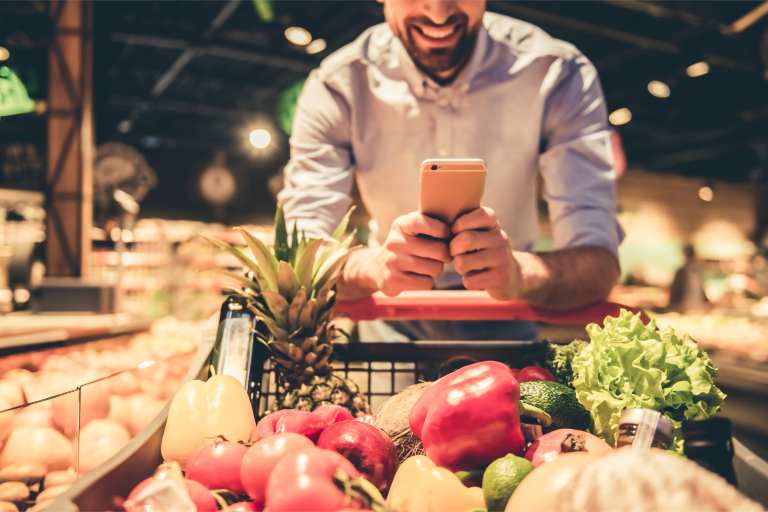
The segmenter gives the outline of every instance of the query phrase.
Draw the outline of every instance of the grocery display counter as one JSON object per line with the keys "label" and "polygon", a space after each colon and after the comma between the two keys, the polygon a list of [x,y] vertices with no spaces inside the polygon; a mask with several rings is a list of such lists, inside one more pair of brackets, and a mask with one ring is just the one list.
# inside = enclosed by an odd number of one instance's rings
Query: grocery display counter
{"label": "grocery display counter", "polygon": [[126,315],[105,315],[88,313],[78,314],[44,314],[16,313],[0,317],[0,353],[16,350],[28,350],[42,346],[72,342],[79,342],[146,331],[150,325],[150,321]]}

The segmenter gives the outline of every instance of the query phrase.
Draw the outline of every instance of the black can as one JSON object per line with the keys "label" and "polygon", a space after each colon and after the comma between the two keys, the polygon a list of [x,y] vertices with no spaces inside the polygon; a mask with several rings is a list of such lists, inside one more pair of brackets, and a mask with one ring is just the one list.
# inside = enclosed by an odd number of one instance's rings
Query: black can
{"label": "black can", "polygon": [[733,485],[737,485],[733,463],[734,451],[731,432],[731,420],[721,417],[715,417],[705,420],[688,420],[683,422],[684,452],[687,457],[707,469],[719,475]]}

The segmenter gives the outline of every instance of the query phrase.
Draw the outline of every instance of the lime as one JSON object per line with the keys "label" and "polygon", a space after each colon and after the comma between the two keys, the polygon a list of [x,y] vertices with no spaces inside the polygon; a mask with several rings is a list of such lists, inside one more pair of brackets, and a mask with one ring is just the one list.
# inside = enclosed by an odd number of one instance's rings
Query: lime
{"label": "lime", "polygon": [[501,458],[497,459],[488,466],[483,475],[482,486],[488,512],[503,512],[510,497],[519,484],[534,468],[530,461],[525,458],[509,454]]}

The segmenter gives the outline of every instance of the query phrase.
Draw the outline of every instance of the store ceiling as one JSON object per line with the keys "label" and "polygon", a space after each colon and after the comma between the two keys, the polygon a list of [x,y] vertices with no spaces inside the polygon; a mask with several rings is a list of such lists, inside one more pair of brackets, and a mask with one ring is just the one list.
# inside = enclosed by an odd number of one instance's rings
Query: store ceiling
{"label": "store ceiling", "polygon": [[[274,121],[277,95],[304,76],[330,52],[353,39],[368,26],[383,21],[381,6],[373,0],[349,1],[273,1],[275,21],[263,22],[255,9],[256,2],[235,0],[226,2],[95,2],[95,62],[97,134],[99,142],[124,141],[139,147],[161,176],[182,168],[199,168],[211,162],[216,151],[224,149],[229,160],[267,175],[277,171],[287,155],[287,139],[280,134],[278,148],[270,157],[249,154],[247,131],[254,123]],[[768,15],[740,32],[733,32],[733,23],[758,6],[761,2],[648,2],[611,0],[599,2],[489,2],[489,9],[529,21],[578,46],[598,67],[610,108],[630,107],[633,120],[619,128],[631,167],[710,178],[746,181],[768,157]],[[45,67],[45,15],[40,14],[43,2],[0,3],[0,17],[18,22],[0,26],[0,45],[8,46],[18,63]],[[288,25],[301,25],[328,42],[328,50],[314,56],[286,41],[283,32]],[[21,137],[36,123],[19,118],[12,130],[8,119],[0,123],[0,137]],[[665,100],[648,94],[647,83],[659,79],[671,87],[671,96]],[[698,78],[686,77],[686,67],[700,59],[709,62],[711,72]]]}

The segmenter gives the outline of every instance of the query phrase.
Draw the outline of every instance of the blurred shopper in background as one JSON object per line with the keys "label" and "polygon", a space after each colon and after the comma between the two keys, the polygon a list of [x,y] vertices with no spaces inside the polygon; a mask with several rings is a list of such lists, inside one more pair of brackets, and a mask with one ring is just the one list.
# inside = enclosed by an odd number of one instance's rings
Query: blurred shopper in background
{"label": "blurred shopper in background", "polygon": [[673,280],[670,290],[670,296],[668,309],[682,312],[702,310],[709,306],[709,302],[705,294],[702,276],[699,268],[697,262],[695,250],[692,244],[687,244],[683,249],[685,260],[683,266],[677,271]]}

